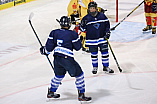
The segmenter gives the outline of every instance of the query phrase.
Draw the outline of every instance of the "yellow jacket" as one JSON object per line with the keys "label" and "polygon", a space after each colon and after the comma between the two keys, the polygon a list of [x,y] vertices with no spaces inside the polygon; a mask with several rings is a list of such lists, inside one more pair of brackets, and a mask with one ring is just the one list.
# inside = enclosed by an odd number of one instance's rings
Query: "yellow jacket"
{"label": "yellow jacket", "polygon": [[77,13],[79,8],[78,1],[79,0],[71,0],[67,8],[68,14],[69,17],[71,14],[76,14]]}
{"label": "yellow jacket", "polygon": [[148,5],[148,6],[152,4],[153,3],[157,3],[157,0],[145,0],[146,5]]}
{"label": "yellow jacket", "polygon": [[81,18],[87,14],[88,4],[94,0],[71,0],[69,4],[67,9],[68,13],[68,17],[69,16],[72,14],[74,14],[79,13],[80,17]]}

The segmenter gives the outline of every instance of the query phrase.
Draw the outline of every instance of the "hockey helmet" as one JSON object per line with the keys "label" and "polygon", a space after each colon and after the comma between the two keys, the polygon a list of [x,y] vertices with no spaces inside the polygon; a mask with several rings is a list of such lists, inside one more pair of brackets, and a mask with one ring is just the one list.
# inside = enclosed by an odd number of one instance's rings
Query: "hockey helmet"
{"label": "hockey helmet", "polygon": [[[98,13],[97,4],[97,3],[93,1],[94,2],[90,2],[88,5],[88,10],[86,11],[90,14],[92,15],[90,16],[96,17]],[[90,12],[89,8],[90,10],[90,7],[95,7],[96,11],[94,12]]]}
{"label": "hockey helmet", "polygon": [[63,16],[61,17],[59,22],[61,27],[66,27],[70,28],[71,26],[71,21],[70,17],[66,16]]}
{"label": "hockey helmet", "polygon": [[94,2],[90,2],[88,5],[88,10],[90,7],[94,7],[97,8],[97,3],[93,1]]}

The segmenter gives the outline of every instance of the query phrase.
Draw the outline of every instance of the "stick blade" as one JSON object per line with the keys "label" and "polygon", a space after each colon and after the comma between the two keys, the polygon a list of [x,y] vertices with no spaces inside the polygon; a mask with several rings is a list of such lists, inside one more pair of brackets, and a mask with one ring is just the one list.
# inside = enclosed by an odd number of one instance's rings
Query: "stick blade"
{"label": "stick blade", "polygon": [[122,72],[122,69],[119,69],[120,72]]}
{"label": "stick blade", "polygon": [[59,23],[61,22],[57,19],[55,20]]}
{"label": "stick blade", "polygon": [[29,16],[29,21],[31,21],[31,20],[34,15],[34,13],[32,11]]}

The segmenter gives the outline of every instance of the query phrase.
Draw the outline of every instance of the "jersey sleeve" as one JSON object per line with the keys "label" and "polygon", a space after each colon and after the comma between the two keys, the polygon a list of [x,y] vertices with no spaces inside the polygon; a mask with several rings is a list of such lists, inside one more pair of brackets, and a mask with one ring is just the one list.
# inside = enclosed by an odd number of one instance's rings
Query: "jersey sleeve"
{"label": "jersey sleeve", "polygon": [[73,32],[73,38],[72,42],[73,48],[74,49],[77,51],[81,49],[82,45],[81,40],[80,42],[79,35],[75,32]]}
{"label": "jersey sleeve", "polygon": [[106,20],[105,25],[106,29],[105,27],[105,33],[111,32],[110,31],[110,23],[107,17],[104,15],[104,19]]}
{"label": "jersey sleeve", "polygon": [[83,32],[87,31],[86,30],[86,26],[87,28],[86,23],[87,23],[87,19],[84,17],[81,21],[81,23],[79,25],[79,29]]}
{"label": "jersey sleeve", "polygon": [[51,31],[51,32],[47,40],[45,47],[46,47],[46,51],[48,52],[52,52],[55,47],[54,38],[54,31]]}

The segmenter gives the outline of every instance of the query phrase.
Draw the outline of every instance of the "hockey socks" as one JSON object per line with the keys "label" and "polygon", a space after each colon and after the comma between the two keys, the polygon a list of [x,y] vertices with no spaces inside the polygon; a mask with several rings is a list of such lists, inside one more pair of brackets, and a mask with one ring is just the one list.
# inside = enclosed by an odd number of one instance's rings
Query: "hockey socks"
{"label": "hockey socks", "polygon": [[92,62],[93,67],[98,67],[98,52],[91,52],[91,56]]}
{"label": "hockey socks", "polygon": [[85,88],[84,75],[82,71],[81,75],[76,77],[76,82],[75,83],[78,90],[78,100],[81,101],[91,101],[92,98],[90,97],[86,97],[84,93],[85,93]]}
{"label": "hockey socks", "polygon": [[85,84],[84,77],[84,73],[82,71],[81,75],[80,75],[76,77],[75,76],[76,80],[75,82],[77,89],[81,92],[79,93],[84,93],[85,91]]}
{"label": "hockey socks", "polygon": [[101,52],[102,56],[102,62],[103,66],[104,66],[108,67],[109,65],[109,55],[108,51],[104,52]]}
{"label": "hockey socks", "polygon": [[60,76],[56,75],[55,76],[51,81],[51,86],[50,90],[53,92],[57,92],[56,91],[61,83],[61,82],[65,75]]}

